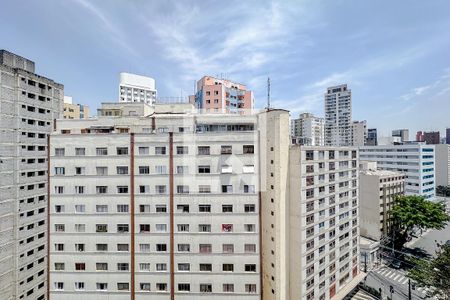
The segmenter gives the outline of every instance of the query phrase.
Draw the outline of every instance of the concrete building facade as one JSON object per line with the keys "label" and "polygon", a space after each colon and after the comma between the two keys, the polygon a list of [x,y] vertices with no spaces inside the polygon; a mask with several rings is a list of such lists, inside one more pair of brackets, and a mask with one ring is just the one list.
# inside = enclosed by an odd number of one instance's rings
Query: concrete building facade
{"label": "concrete building facade", "polygon": [[377,130],[376,128],[369,128],[367,132],[367,136],[366,145],[370,146],[374,146],[378,145],[378,141]]}
{"label": "concrete building facade", "polygon": [[128,73],[122,72],[119,76],[119,102],[142,102],[147,104],[152,105],[156,102],[157,92],[154,79],[150,77]]}
{"label": "concrete building facade", "polygon": [[367,123],[364,119],[364,121],[353,121],[351,124],[351,145],[356,147],[363,146],[366,144],[367,136]]}
{"label": "concrete building facade", "polygon": [[380,241],[382,237],[388,235],[390,232],[391,221],[390,220],[390,210],[393,208],[395,197],[404,194],[405,182],[405,175],[399,172],[384,170],[378,170],[376,162],[372,162],[362,161],[360,165],[359,183],[360,205],[360,226],[361,236],[376,241]]}
{"label": "concrete building facade", "polygon": [[436,186],[450,186],[450,145],[445,144],[434,145],[436,154],[435,153],[436,175]]}
{"label": "concrete building facade", "polygon": [[251,113],[254,108],[254,96],[252,91],[248,90],[245,85],[225,79],[221,79],[210,76],[205,76],[197,82],[195,95],[189,96],[189,101],[194,105],[196,109],[203,110],[208,113],[227,113],[242,114]]}
{"label": "concrete building facade", "polygon": [[392,130],[392,137],[399,137],[401,142],[404,142],[409,141],[409,130],[407,129],[395,129],[397,130]]}
{"label": "concrete building facade", "polygon": [[0,294],[2,299],[45,299],[47,287],[47,207],[48,203],[47,194],[47,138],[53,127],[53,120],[62,117],[63,93],[64,86],[50,79],[36,74],[34,62],[7,51],[0,49],[0,229]]}
{"label": "concrete building facade", "polygon": [[438,131],[433,131],[429,132],[424,132],[423,135],[423,139],[426,144],[431,145],[435,145],[440,144],[440,132]]}
{"label": "concrete building facade", "polygon": [[352,123],[352,103],[351,90],[347,88],[346,84],[327,88],[327,92],[324,96],[325,102],[325,146],[350,146],[352,143],[351,121]]}
{"label": "concrete building facade", "polygon": [[85,105],[79,104],[74,104],[72,100],[72,97],[68,96],[64,96],[63,117],[65,119],[85,119],[89,118],[89,107]]}
{"label": "concrete building facade", "polygon": [[435,174],[436,170],[435,159],[435,149],[434,145],[426,145],[423,143],[410,143],[408,144],[390,145],[368,146],[360,147],[360,160],[373,161],[377,162],[377,167],[382,170],[397,171],[405,174],[405,194],[410,195],[419,195],[429,199],[435,198]]}
{"label": "concrete building facade", "polygon": [[297,119],[291,120],[291,139],[295,139],[295,143],[303,145],[318,146],[324,146],[324,118],[316,117],[310,113],[301,113]]}

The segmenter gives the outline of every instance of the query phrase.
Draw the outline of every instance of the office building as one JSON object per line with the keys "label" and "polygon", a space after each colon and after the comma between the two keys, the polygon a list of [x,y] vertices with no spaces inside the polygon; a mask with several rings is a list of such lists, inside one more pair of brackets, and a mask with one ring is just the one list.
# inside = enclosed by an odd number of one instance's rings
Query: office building
{"label": "office building", "polygon": [[423,143],[407,143],[409,144],[390,145],[368,146],[360,147],[360,159],[366,161],[373,161],[377,162],[377,167],[382,170],[397,171],[405,174],[405,194],[410,195],[419,195],[431,200],[435,195],[435,149],[433,145],[426,145]]}
{"label": "office building", "polygon": [[85,105],[79,104],[74,104],[71,96],[64,96],[63,118],[66,119],[82,119],[89,118],[89,107]]}
{"label": "office building", "polygon": [[377,162],[362,161],[360,165],[359,184],[360,206],[360,228],[361,236],[377,241],[381,240],[382,236],[387,236],[390,232],[391,221],[390,218],[390,210],[393,208],[395,197],[404,194],[405,180],[405,174],[395,171],[381,170],[377,169]]}
{"label": "office building", "polygon": [[440,144],[440,132],[438,131],[433,131],[429,132],[424,132],[423,135],[423,139],[426,144],[431,145],[435,145]]}
{"label": "office building", "polygon": [[0,50],[0,222],[1,226],[0,235],[1,246],[0,251],[0,299],[45,299],[47,268],[47,137],[52,130],[54,119],[62,117],[63,101],[63,85],[43,76],[35,74],[35,62],[4,50]]}
{"label": "office building", "polygon": [[423,142],[425,141],[424,134],[422,131],[417,131],[416,136],[416,137],[415,141],[418,142]]}
{"label": "office building", "polygon": [[152,105],[156,102],[157,95],[157,91],[155,85],[155,80],[152,78],[144,76],[128,73],[122,72],[119,76],[119,102],[142,102],[147,104]]}
{"label": "office building", "polygon": [[364,119],[364,121],[353,121],[351,124],[351,145],[356,147],[360,146],[364,146],[366,144],[367,136],[367,123]]}
{"label": "office building", "polygon": [[108,103],[103,106],[97,119],[81,120],[58,120],[55,133],[51,137],[51,217],[50,222],[51,268],[50,285],[52,299],[97,299],[103,295],[109,299],[136,298],[168,299],[172,296],[180,299],[342,299],[363,277],[359,272],[358,227],[358,151],[354,148],[290,146],[288,111],[273,109],[256,114],[239,115],[198,112],[186,104],[168,105],[157,104],[151,107],[141,103],[115,104]]}
{"label": "office building", "polygon": [[367,134],[366,145],[373,146],[379,145],[378,144],[377,129],[375,128],[369,128],[367,132]]}
{"label": "office building", "polygon": [[404,142],[409,141],[409,130],[407,129],[397,129],[392,131],[392,137],[399,137],[401,142]]}
{"label": "office building", "polygon": [[247,89],[245,85],[225,79],[221,79],[210,76],[205,76],[197,82],[195,95],[189,96],[189,100],[197,109],[202,110],[208,113],[231,113],[242,114],[251,113],[254,108],[254,99],[253,92]]}
{"label": "office building", "polygon": [[450,128],[446,128],[446,144],[450,144]]}
{"label": "office building", "polygon": [[324,118],[315,117],[312,113],[301,113],[298,118],[291,121],[291,139],[297,144],[315,146],[324,146]]}
{"label": "office building", "polygon": [[352,144],[352,129],[351,125],[352,119],[352,105],[351,90],[347,88],[346,84],[327,88],[327,92],[324,96],[325,100],[325,145],[330,146],[348,146]]}
{"label": "office building", "polygon": [[436,186],[450,186],[450,145],[446,144],[440,144],[435,146],[435,151],[436,179]]}

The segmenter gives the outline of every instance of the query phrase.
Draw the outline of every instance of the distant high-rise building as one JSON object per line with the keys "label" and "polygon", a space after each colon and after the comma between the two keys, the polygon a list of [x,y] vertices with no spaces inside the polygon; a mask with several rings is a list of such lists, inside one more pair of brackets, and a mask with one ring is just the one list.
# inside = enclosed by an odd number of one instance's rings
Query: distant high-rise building
{"label": "distant high-rise building", "polygon": [[450,144],[450,128],[446,128],[446,144]]}
{"label": "distant high-rise building", "polygon": [[79,104],[74,104],[72,100],[72,97],[68,96],[64,96],[64,104],[63,115],[64,119],[82,119],[89,118],[89,107],[85,105]]}
{"label": "distant high-rise building", "polygon": [[409,130],[407,129],[397,129],[392,131],[392,137],[400,137],[401,142],[409,141]]}
{"label": "distant high-rise building", "polygon": [[433,131],[431,132],[424,132],[424,141],[427,143],[425,144],[433,145],[440,144],[440,132],[438,131]]}
{"label": "distant high-rise building", "polygon": [[327,88],[327,92],[324,96],[325,100],[325,145],[330,146],[348,146],[352,144],[351,134],[352,108],[351,90],[347,88],[346,84],[339,85]]}
{"label": "distant high-rise building", "polygon": [[418,131],[416,134],[416,138],[415,141],[418,142],[423,142],[425,141],[424,134],[422,131]]}
{"label": "distant high-rise building", "polygon": [[0,298],[5,300],[20,299],[28,299],[39,300],[46,299],[47,277],[47,216],[48,194],[47,159],[48,135],[53,131],[53,120],[62,117],[64,86],[36,73],[34,62],[5,50],[0,50],[0,214],[0,284]]}
{"label": "distant high-rise building", "polygon": [[143,102],[147,104],[152,105],[156,102],[157,92],[155,85],[155,80],[152,78],[144,76],[128,73],[124,72],[120,73],[119,92],[119,102]]}
{"label": "distant high-rise building", "polygon": [[291,121],[291,138],[295,139],[295,143],[303,145],[320,146],[324,146],[324,118],[316,117],[310,113],[301,113],[298,118]]}
{"label": "distant high-rise building", "polygon": [[353,121],[351,124],[351,138],[352,146],[363,146],[366,144],[367,134],[367,123],[364,119],[364,121]]}
{"label": "distant high-rise building", "polygon": [[370,145],[375,146],[373,145],[378,145],[377,129],[375,128],[369,128],[367,134],[367,136],[366,145]]}
{"label": "distant high-rise building", "polygon": [[237,114],[249,113],[254,109],[254,99],[253,92],[247,89],[245,85],[225,79],[221,79],[210,76],[205,76],[198,81],[196,86],[197,90],[195,95],[189,96],[189,100],[197,109],[201,109],[207,112],[216,113],[239,113]]}
{"label": "distant high-rise building", "polygon": [[450,145],[446,144],[435,145],[435,156],[436,164],[435,162],[436,168],[436,186],[450,186]]}

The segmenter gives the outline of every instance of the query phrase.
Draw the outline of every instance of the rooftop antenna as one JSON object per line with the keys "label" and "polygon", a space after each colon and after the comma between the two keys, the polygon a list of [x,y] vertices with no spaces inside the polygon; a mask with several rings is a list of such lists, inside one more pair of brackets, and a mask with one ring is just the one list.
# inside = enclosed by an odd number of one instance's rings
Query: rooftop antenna
{"label": "rooftop antenna", "polygon": [[267,82],[267,107],[269,111],[270,108],[270,77],[268,77]]}

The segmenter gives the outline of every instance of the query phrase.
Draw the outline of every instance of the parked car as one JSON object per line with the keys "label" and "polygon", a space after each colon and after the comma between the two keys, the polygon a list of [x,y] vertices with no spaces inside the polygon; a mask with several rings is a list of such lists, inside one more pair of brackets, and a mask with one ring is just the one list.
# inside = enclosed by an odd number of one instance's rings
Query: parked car
{"label": "parked car", "polygon": [[402,262],[399,260],[394,260],[391,264],[390,266],[395,269],[400,269],[402,266]]}

